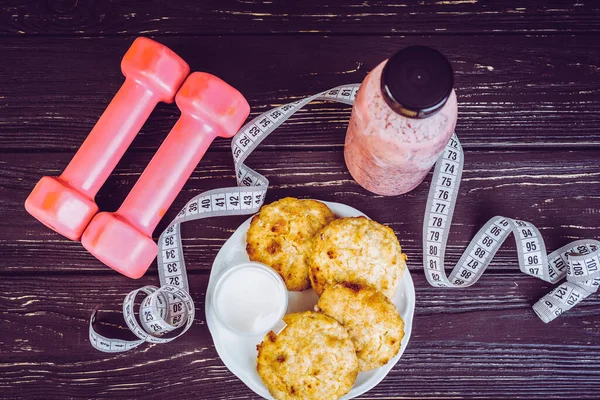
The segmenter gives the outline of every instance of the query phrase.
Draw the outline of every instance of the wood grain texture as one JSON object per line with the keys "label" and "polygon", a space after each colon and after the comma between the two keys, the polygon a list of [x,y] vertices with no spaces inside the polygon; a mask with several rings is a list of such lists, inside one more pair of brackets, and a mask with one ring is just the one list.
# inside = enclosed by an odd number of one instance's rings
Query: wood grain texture
{"label": "wood grain texture", "polygon": [[600,30],[600,7],[595,0],[566,1],[562,0],[541,1],[531,0],[514,1],[508,0],[455,0],[395,1],[353,0],[341,2],[332,0],[322,1],[283,2],[234,0],[190,1],[165,2],[156,0],[137,3],[121,1],[65,0],[36,0],[23,3],[16,0],[5,0],[0,33],[7,35],[132,35],[156,33],[178,35],[201,34],[210,35],[233,34],[339,34],[352,33],[389,35],[457,32],[472,33],[588,32]]}
{"label": "wood grain texture", "polygon": [[[578,238],[600,238],[600,184],[600,3],[596,0],[460,0],[386,1],[370,0],[277,2],[248,0],[186,1],[3,0],[0,9],[0,247],[0,399],[32,399],[99,398],[254,399],[258,397],[226,369],[215,350],[204,317],[204,300],[210,267],[220,247],[246,217],[212,218],[182,226],[191,289],[198,313],[191,331],[168,345],[147,345],[126,354],[108,355],[91,349],[86,325],[93,309],[100,304],[100,332],[129,339],[119,312],[125,293],[146,284],[159,283],[155,265],[140,281],[125,279],[96,260],[79,245],[48,230],[26,213],[22,204],[40,176],[61,173],[121,84],[120,59],[136,35],[153,35],[185,58],[194,70],[213,72],[242,91],[252,105],[252,117],[274,106],[339,85],[362,81],[369,70],[398,49],[414,43],[437,47],[454,62],[459,108],[457,132],[466,150],[465,171],[448,248],[447,265],[455,263],[474,233],[494,214],[534,221],[551,250]],[[415,282],[417,300],[413,334],[405,354],[387,378],[362,398],[380,399],[421,398],[502,398],[595,399],[600,382],[600,295],[594,295],[552,323],[544,325],[531,310],[531,305],[550,290],[552,285],[519,273],[513,238],[508,240],[476,286],[456,291],[429,287],[421,268],[421,229],[429,180],[408,195],[390,198],[369,195],[352,180],[344,165],[342,149],[350,107],[321,102],[302,110],[268,139],[247,163],[271,179],[267,202],[289,195],[347,203],[394,229],[409,257],[409,268]],[[180,114],[175,105],[159,105],[97,198],[101,210],[116,210]],[[235,184],[228,140],[215,142],[157,230],[157,235],[190,197],[208,189]]]}
{"label": "wood grain texture", "polygon": [[[257,397],[226,369],[216,354],[204,316],[204,300],[208,279],[205,273],[193,273],[190,277],[191,290],[198,312],[196,322],[187,334],[168,345],[144,345],[136,351],[113,355],[97,352],[88,343],[87,325],[92,309],[101,304],[98,330],[114,337],[127,338],[119,308],[126,293],[139,285],[156,284],[157,276],[147,276],[138,281],[128,280],[115,274],[89,279],[89,275],[14,277],[9,281],[0,280],[0,321],[4,330],[0,342],[0,398],[42,398],[51,399],[83,397],[121,399],[171,396],[186,399],[236,399]],[[600,381],[600,359],[595,356],[600,349],[598,309],[600,300],[597,296],[587,299],[576,308],[551,324],[543,324],[530,309],[530,305],[549,290],[548,284],[524,275],[504,274],[484,277],[481,284],[463,290],[446,290],[430,287],[421,273],[413,273],[417,299],[413,334],[404,355],[385,380],[362,398],[414,398],[499,397],[592,398]]]}
{"label": "wood grain texture", "polygon": [[[308,37],[291,36],[231,37],[156,37],[183,56],[193,69],[215,73],[242,91],[250,102],[254,116],[272,107],[343,84],[361,82],[371,69],[399,48],[414,43],[431,45],[443,51],[452,60],[456,73],[456,85],[459,102],[459,120],[456,128],[465,148],[533,148],[558,146],[582,148],[600,147],[600,35],[579,35],[575,36],[541,36],[537,37],[475,36],[386,37],[378,36]],[[133,38],[0,38],[3,50],[3,63],[0,73],[0,151],[73,151],[79,147],[124,80],[119,68],[120,60]],[[326,103],[317,104],[299,112],[261,146],[267,149],[291,149],[342,148],[350,110],[347,106]],[[132,150],[156,150],[179,116],[176,106],[160,104],[132,145]],[[227,149],[229,142],[219,141],[212,148]]]}
{"label": "wood grain texture", "polygon": [[[555,249],[575,239],[600,237],[600,228],[597,223],[600,205],[597,189],[600,182],[599,150],[562,152],[544,151],[466,151],[465,167],[447,253],[448,264],[456,262],[470,239],[489,218],[498,215],[528,220],[536,224],[544,236],[549,249]],[[348,204],[364,212],[372,218],[393,228],[409,258],[409,265],[417,270],[421,269],[422,223],[430,178],[415,190],[403,196],[385,197],[370,194],[353,181],[344,164],[342,152],[266,152],[258,151],[248,159],[248,165],[263,173],[271,182],[267,203],[286,196],[306,197]],[[67,240],[44,227],[24,210],[23,202],[39,178],[44,175],[58,175],[70,158],[70,153],[48,154],[0,154],[0,216],[3,228],[0,232],[2,251],[0,274],[49,271],[106,271],[106,267],[92,257],[78,244]],[[183,225],[184,245],[190,269],[209,269],[218,250],[235,229],[248,217],[234,216],[207,219]],[[232,159],[228,153],[208,153],[200,164],[155,232],[156,237],[188,200],[203,191],[235,184]],[[146,153],[128,153],[99,194],[97,202],[102,210],[116,211],[152,155]],[[510,238],[497,255],[491,269],[518,271],[514,241]]]}

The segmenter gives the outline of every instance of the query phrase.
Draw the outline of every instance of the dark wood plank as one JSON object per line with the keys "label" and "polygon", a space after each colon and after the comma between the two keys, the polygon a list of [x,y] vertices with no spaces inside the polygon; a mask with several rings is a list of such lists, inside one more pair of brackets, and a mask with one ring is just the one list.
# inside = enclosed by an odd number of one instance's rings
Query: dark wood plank
{"label": "dark wood plank", "polygon": [[[521,275],[505,274],[484,277],[480,285],[461,290],[444,290],[429,286],[421,273],[413,273],[417,298],[413,335],[404,356],[384,381],[363,398],[453,398],[466,396],[499,398],[523,396],[529,398],[593,398],[600,379],[600,360],[596,355],[600,348],[598,309],[600,298],[594,295],[551,324],[544,325],[530,309],[530,305],[549,290],[549,286],[541,281]],[[94,392],[94,398],[119,398],[173,396],[188,398],[257,398],[221,362],[214,348],[204,317],[204,299],[208,275],[195,273],[190,276],[191,290],[198,312],[195,324],[186,335],[167,345],[145,345],[138,350],[116,355],[100,353],[89,346],[87,335],[88,318],[96,305],[102,305],[99,319],[103,333],[126,338],[127,334],[115,326],[123,324],[119,311],[124,294],[139,285],[156,283],[156,277],[146,277],[137,282],[122,277],[79,274],[64,276],[13,277],[9,281],[0,279],[0,320],[4,329],[0,344],[0,398],[41,396],[48,399],[87,396]]]}
{"label": "dark wood plank", "polygon": [[[531,152],[515,151],[466,151],[466,165],[448,251],[448,263],[456,262],[472,236],[490,217],[500,215],[532,221],[539,227],[550,249],[555,249],[577,238],[598,238],[600,234],[597,218],[600,202],[596,189],[600,178],[599,152],[589,150],[568,152],[542,151]],[[257,152],[248,160],[248,164],[265,174],[272,183],[267,199],[268,203],[284,196],[305,197],[344,203],[361,210],[374,219],[393,227],[409,257],[409,265],[417,271],[421,268],[421,231],[429,180],[407,195],[396,197],[381,197],[370,194],[353,181],[346,169],[341,152]],[[23,202],[41,175],[58,175],[70,158],[70,154],[28,154],[0,154],[0,243],[2,254],[0,261],[0,274],[51,271],[108,271],[103,265],[88,254],[79,244],[69,241],[50,231],[25,212]],[[189,269],[209,269],[220,247],[246,217],[237,216],[208,219],[183,225]],[[155,233],[159,233],[189,199],[205,190],[235,184],[231,159],[228,154],[212,152],[202,161]],[[116,210],[151,157],[148,153],[128,153],[100,193],[97,201],[102,210]],[[513,239],[509,239],[492,264],[492,269],[518,271]]]}
{"label": "dark wood plank", "polygon": [[[139,281],[129,280],[107,269],[77,245],[49,231],[24,212],[23,201],[41,175],[59,175],[122,81],[118,61],[135,36],[152,34],[181,54],[194,68],[215,73],[240,89],[250,100],[254,115],[276,105],[344,83],[361,81],[369,70],[399,47],[414,43],[430,44],[446,53],[455,65],[460,106],[459,134],[467,151],[467,165],[448,253],[448,264],[455,262],[473,234],[491,216],[499,214],[537,222],[551,250],[573,239],[600,237],[596,219],[599,212],[600,98],[600,4],[596,1],[442,1],[400,2],[358,1],[252,2],[236,0],[201,2],[99,2],[91,0],[5,0],[0,15],[0,44],[3,50],[0,84],[0,349],[0,398],[119,398],[176,396],[180,398],[257,398],[219,361],[205,322],[204,301],[210,265],[220,247],[245,217],[216,218],[186,225],[184,231],[191,289],[199,313],[190,333],[167,346],[146,346],[127,354],[107,355],[91,349],[87,337],[87,321],[95,306],[102,305],[101,321],[105,332],[128,338],[119,310],[124,295],[133,288],[158,282],[155,266]],[[512,239],[501,249],[490,270],[476,286],[459,291],[429,287],[421,271],[421,223],[429,181],[407,196],[389,198],[374,196],[361,189],[347,173],[341,153],[349,107],[318,103],[297,115],[262,146],[248,163],[266,174],[273,183],[268,202],[288,195],[344,202],[393,227],[403,245],[416,286],[417,306],[413,337],[401,362],[379,386],[362,398],[596,398],[600,381],[598,293],[552,324],[545,325],[532,313],[530,306],[552,286],[519,273]],[[102,209],[116,209],[178,116],[175,105],[160,105],[97,199]],[[158,233],[186,200],[204,190],[235,183],[227,140],[218,142],[194,174],[159,228]]]}
{"label": "dark wood plank", "polygon": [[[600,142],[600,41],[597,35],[525,37],[485,36],[383,37],[379,36],[309,37],[161,37],[157,38],[180,53],[195,69],[215,73],[241,90],[247,97],[253,108],[253,116],[271,107],[342,84],[362,81],[368,71],[397,49],[412,43],[421,43],[434,46],[445,52],[454,63],[460,107],[457,130],[466,148],[516,147],[598,147]],[[2,38],[3,64],[0,70],[0,79],[3,83],[0,93],[0,151],[50,150],[75,152],[123,81],[119,66],[122,55],[131,43],[132,38]],[[350,113],[350,107],[326,103],[301,111],[261,146],[268,149],[296,148],[329,148],[343,146],[346,126]],[[175,105],[160,105],[131,146],[137,150],[155,150],[178,118],[179,113]],[[214,148],[227,149],[229,143],[221,140]]]}
{"label": "dark wood plank", "polygon": [[34,35],[131,35],[155,33],[168,34],[287,34],[292,33],[311,34],[316,33],[339,34],[343,33],[384,34],[390,35],[457,32],[471,33],[524,32],[577,32],[598,31],[600,27],[600,8],[595,0],[582,0],[575,2],[555,0],[541,2],[534,0],[513,1],[509,0],[481,1],[474,0],[424,1],[416,2],[407,0],[390,2],[353,0],[347,1],[260,2],[233,0],[193,2],[173,2],[149,1],[133,4],[124,1],[108,2],[89,0],[36,0],[23,3],[15,0],[4,0],[4,14],[0,24],[0,32],[6,35],[24,34]]}

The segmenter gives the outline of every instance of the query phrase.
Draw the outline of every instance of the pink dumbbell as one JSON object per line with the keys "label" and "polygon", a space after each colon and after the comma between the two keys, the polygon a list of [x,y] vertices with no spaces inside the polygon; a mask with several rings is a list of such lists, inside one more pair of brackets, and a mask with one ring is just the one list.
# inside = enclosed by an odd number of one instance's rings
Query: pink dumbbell
{"label": "pink dumbbell", "polygon": [[121,68],[126,80],[95,125],[84,142],[62,174],[58,177],[42,177],[25,202],[25,208],[33,216],[50,228],[72,240],[79,240],[85,228],[98,210],[94,198],[159,101],[172,103],[176,93],[189,72],[189,66],[170,49],[152,40],[140,37],[135,40],[123,58]]}
{"label": "pink dumbbell", "polygon": [[217,77],[207,73],[195,72],[188,77],[176,96],[176,102],[182,113],[179,119],[119,209],[114,213],[102,212],[97,214],[89,224],[82,237],[82,244],[88,251],[108,266],[129,277],[137,279],[144,274],[157,255],[157,246],[151,236],[157,225],[178,194],[214,139],[218,136],[228,138],[236,133],[249,114],[249,105],[240,92]]}

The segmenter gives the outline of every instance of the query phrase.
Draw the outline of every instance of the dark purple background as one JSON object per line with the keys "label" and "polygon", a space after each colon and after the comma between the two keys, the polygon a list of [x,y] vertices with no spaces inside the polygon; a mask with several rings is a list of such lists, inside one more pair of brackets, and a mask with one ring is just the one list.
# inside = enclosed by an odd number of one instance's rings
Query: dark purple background
{"label": "dark purple background", "polygon": [[[264,3],[249,0],[145,1],[36,0],[22,3],[8,0],[0,3],[0,371],[0,398],[251,398],[257,397],[219,361],[204,320],[204,298],[210,266],[220,246],[246,217],[214,218],[183,227],[192,294],[198,309],[196,324],[185,336],[168,345],[148,345],[124,354],[103,354],[92,349],[87,340],[87,321],[94,307],[101,305],[102,332],[127,338],[119,311],[125,293],[144,284],[158,284],[156,265],[139,281],[128,280],[108,269],[75,244],[48,230],[26,213],[22,203],[41,175],[59,175],[121,84],[120,59],[136,35],[148,35],[170,46],[187,60],[193,69],[213,72],[241,90],[251,103],[254,115],[271,107],[345,83],[360,82],[371,68],[399,48],[411,44],[430,44],[446,54],[455,67],[459,110],[457,132],[465,149],[466,165],[447,257],[453,265],[474,233],[489,218],[497,214],[532,221],[540,228],[550,251],[574,239],[600,237],[600,3],[594,0],[560,1],[509,0],[417,1],[305,1]],[[421,229],[429,180],[405,197],[383,198],[368,194],[351,179],[344,165],[342,149],[349,108],[329,103],[312,105],[297,114],[266,141],[248,162],[272,181],[267,202],[289,195],[347,203],[395,230],[407,255],[416,288],[417,305],[411,342],[397,367],[364,398],[496,398],[501,397],[596,398],[600,384],[600,295],[595,295],[552,323],[544,326],[529,307],[552,286],[519,273],[513,240],[509,239],[479,283],[463,291],[430,288],[421,271]],[[102,209],[115,211],[178,116],[175,105],[160,105],[96,199]],[[232,159],[223,139],[211,148],[159,228],[192,196],[204,190],[234,184]]]}

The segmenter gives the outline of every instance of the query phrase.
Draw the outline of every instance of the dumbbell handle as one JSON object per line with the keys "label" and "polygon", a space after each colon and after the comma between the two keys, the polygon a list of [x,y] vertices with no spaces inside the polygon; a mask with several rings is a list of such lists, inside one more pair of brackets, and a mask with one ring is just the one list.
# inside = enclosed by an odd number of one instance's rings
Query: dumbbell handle
{"label": "dumbbell handle", "polygon": [[191,115],[182,114],[155,155],[152,159],[116,214],[121,216],[142,232],[150,236],[200,161],[217,134],[213,124],[209,124]]}
{"label": "dumbbell handle", "polygon": [[93,198],[119,161],[159,101],[159,96],[154,93],[143,84],[127,78],[91,131],[61,176],[60,179],[89,196]]}

